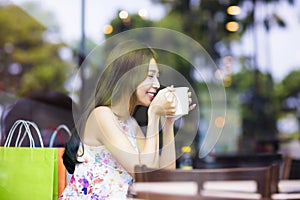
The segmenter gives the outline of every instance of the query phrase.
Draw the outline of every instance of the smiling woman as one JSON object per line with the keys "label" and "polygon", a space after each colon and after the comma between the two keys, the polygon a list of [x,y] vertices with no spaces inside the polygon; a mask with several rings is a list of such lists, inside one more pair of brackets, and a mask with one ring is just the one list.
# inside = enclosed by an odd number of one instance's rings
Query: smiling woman
{"label": "smiling woman", "polygon": [[[129,187],[133,181],[134,165],[145,165],[157,168],[161,167],[174,169],[176,160],[174,138],[174,118],[165,118],[166,115],[170,116],[174,116],[176,109],[176,103],[173,87],[169,87],[159,90],[160,84],[158,80],[159,74],[159,69],[155,60],[156,56],[154,50],[145,45],[132,41],[119,44],[115,47],[108,57],[107,66],[99,78],[95,94],[94,99],[87,109],[89,113],[87,119],[83,118],[82,125],[79,129],[79,135],[74,135],[66,146],[66,150],[63,157],[65,165],[70,173],[73,173],[71,180],[62,194],[60,199],[91,197],[101,197],[101,199],[126,199],[127,192]],[[138,106],[148,107],[147,115],[148,119],[146,134],[143,133],[137,122],[133,117],[134,112]],[[159,144],[159,124],[162,119],[164,120],[163,135],[163,145],[160,153]],[[168,93],[171,98],[165,98]],[[195,107],[191,105],[191,110]]]}

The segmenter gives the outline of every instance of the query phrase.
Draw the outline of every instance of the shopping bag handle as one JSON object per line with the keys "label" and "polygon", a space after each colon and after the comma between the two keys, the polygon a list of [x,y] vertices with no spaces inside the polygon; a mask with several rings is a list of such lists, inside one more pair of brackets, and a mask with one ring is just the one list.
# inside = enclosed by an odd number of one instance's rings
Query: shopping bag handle
{"label": "shopping bag handle", "polygon": [[[10,147],[10,144],[14,134],[18,126],[19,126],[19,129],[17,137],[15,144],[15,147],[20,147],[26,135],[27,135],[29,139],[30,147],[31,148],[35,147],[35,144],[30,128],[31,125],[34,129],[39,138],[39,141],[42,148],[44,147],[44,146],[41,135],[39,129],[35,123],[30,121],[24,120],[17,120],[13,125],[10,130],[8,136],[4,145],[4,147]],[[22,138],[21,135],[22,134],[23,126],[25,130],[22,136]],[[20,138],[21,136],[21,139]]]}
{"label": "shopping bag handle", "polygon": [[53,133],[50,139],[49,146],[49,147],[53,147],[55,139],[58,133],[59,134],[60,134],[59,130],[63,129],[63,131],[64,129],[71,138],[71,134],[72,134],[70,130],[65,124],[62,124],[58,126],[57,127]]}
{"label": "shopping bag handle", "polygon": [[[45,132],[41,134],[45,134],[41,136],[43,137],[44,145],[48,145],[50,148],[51,146],[49,146],[50,142],[52,135],[57,128],[57,126],[49,126],[44,130],[42,131]],[[57,131],[57,134],[59,138],[59,145],[62,146],[63,146],[64,142],[64,139],[60,131]],[[49,130],[51,130],[51,133],[49,133]],[[45,142],[46,140],[46,144]]]}

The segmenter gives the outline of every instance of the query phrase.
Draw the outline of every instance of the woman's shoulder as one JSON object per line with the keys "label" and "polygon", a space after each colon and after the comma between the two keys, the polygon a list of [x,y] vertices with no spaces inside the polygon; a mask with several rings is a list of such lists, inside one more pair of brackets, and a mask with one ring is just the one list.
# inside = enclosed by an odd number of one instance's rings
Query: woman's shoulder
{"label": "woman's shoulder", "polygon": [[[96,146],[102,144],[101,139],[99,139],[99,134],[101,134],[101,130],[99,129],[99,125],[102,126],[109,123],[111,114],[112,112],[110,108],[106,106],[100,106],[93,109],[88,118],[86,123],[84,136],[85,140],[85,144],[92,146]],[[92,140],[88,140],[91,139],[92,137]]]}
{"label": "woman's shoulder", "polygon": [[106,106],[97,106],[99,107],[94,108],[90,114],[89,119],[89,121],[94,121],[96,120],[98,124],[99,120],[101,121],[105,121],[112,116],[113,113],[110,107]]}
{"label": "woman's shoulder", "polygon": [[95,108],[92,112],[96,114],[105,114],[103,115],[110,113],[110,114],[113,113],[110,107],[106,106],[99,106]]}

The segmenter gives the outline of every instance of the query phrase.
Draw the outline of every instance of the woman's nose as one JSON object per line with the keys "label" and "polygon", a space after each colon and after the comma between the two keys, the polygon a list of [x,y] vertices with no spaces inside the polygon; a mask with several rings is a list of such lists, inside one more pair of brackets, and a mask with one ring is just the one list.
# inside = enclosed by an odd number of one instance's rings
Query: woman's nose
{"label": "woman's nose", "polygon": [[155,77],[154,82],[153,80],[152,87],[153,87],[157,89],[160,88],[160,84],[158,78]]}

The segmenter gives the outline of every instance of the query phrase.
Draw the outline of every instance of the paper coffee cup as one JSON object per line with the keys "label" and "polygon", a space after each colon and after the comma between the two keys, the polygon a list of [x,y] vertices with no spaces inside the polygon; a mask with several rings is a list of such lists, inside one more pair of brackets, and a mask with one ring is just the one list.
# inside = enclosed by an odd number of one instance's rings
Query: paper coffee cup
{"label": "paper coffee cup", "polygon": [[173,117],[184,116],[182,115],[187,115],[189,111],[189,107],[188,92],[189,88],[187,87],[177,87],[175,88],[174,89],[174,94],[176,98],[177,102],[175,116]]}

